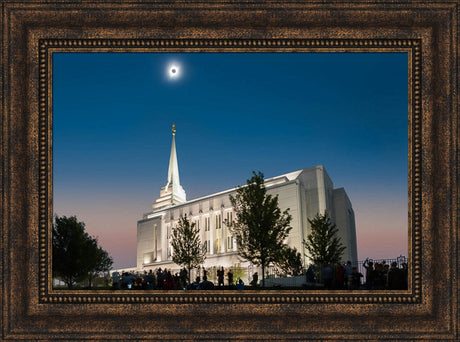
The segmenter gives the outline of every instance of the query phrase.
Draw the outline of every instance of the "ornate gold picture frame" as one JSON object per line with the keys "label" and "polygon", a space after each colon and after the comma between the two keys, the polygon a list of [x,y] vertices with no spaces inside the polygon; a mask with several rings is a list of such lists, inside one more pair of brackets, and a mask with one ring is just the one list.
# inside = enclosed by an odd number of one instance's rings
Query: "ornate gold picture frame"
{"label": "ornate gold picture frame", "polygon": [[[273,2],[269,1],[102,1],[98,3],[63,1],[4,1],[2,5],[2,265],[2,339],[98,339],[102,340],[213,339],[398,339],[455,340],[458,336],[458,216],[458,1],[393,2],[375,1],[328,2],[302,1]],[[145,291],[54,291],[51,282],[52,168],[52,55],[56,52],[100,52],[387,52],[408,53],[409,143],[409,289],[404,291],[258,291],[247,293],[232,291],[165,292]]]}

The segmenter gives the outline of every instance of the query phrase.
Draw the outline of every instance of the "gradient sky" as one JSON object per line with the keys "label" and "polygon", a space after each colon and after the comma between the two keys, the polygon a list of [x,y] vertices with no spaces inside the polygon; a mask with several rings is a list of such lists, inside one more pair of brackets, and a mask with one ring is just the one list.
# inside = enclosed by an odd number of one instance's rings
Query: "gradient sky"
{"label": "gradient sky", "polygon": [[[114,259],[114,268],[135,267],[137,222],[151,207],[166,182],[171,140],[171,124],[176,122],[176,142],[181,183],[187,194],[188,200],[244,184],[254,170],[261,170],[267,178],[320,164],[324,165],[336,188],[345,187],[355,210],[359,259],[397,258],[400,254],[407,256],[408,245],[407,182],[408,101],[407,97],[408,63],[406,53],[226,53],[53,53],[53,142],[54,212],[59,215],[76,216]],[[180,77],[172,79],[167,78],[167,69],[172,62],[180,67]]]}

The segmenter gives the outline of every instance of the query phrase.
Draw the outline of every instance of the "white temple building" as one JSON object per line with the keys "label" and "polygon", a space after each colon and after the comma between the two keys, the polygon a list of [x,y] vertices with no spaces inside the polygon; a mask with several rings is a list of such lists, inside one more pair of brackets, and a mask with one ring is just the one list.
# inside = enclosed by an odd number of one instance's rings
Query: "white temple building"
{"label": "white temple building", "polygon": [[[181,267],[172,262],[171,230],[184,214],[199,226],[201,242],[206,243],[207,253],[203,267],[208,268],[213,266],[234,267],[246,267],[250,264],[238,258],[236,242],[225,224],[225,220],[231,221],[234,217],[229,195],[236,193],[236,188],[230,189],[199,198],[187,201],[185,192],[180,183],[175,141],[175,126],[173,125],[171,152],[166,185],[160,190],[160,196],[153,204],[151,212],[143,215],[137,224],[137,271],[164,268],[176,270]],[[343,256],[343,261],[357,262],[357,247],[354,212],[350,200],[343,188],[334,189],[332,181],[322,165],[316,166],[265,179],[265,186],[269,194],[278,196],[279,206],[282,211],[288,208],[292,218],[291,224],[292,228],[286,241],[288,245],[295,248],[302,254],[304,265],[310,264],[302,243],[308,234],[310,229],[308,220],[313,218],[316,214],[327,212],[338,229],[341,240],[346,249]]]}

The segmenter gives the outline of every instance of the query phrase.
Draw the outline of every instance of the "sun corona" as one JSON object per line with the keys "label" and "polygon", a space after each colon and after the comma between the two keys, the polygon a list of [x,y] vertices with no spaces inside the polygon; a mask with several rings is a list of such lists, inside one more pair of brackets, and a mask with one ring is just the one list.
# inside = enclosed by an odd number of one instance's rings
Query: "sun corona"
{"label": "sun corona", "polygon": [[169,79],[177,79],[179,78],[181,73],[181,69],[179,65],[177,64],[170,64],[167,69],[167,74]]}

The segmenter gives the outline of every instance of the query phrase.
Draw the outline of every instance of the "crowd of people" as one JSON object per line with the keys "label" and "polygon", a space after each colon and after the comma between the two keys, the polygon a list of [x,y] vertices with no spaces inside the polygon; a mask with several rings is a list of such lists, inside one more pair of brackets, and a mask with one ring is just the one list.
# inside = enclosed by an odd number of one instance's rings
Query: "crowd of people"
{"label": "crowd of people", "polygon": [[[112,289],[144,289],[167,290],[176,290],[197,289],[206,290],[213,289],[215,286],[220,287],[224,286],[225,271],[223,267],[217,269],[217,285],[216,285],[208,279],[208,272],[206,269],[202,269],[203,276],[197,276],[193,282],[189,281],[188,271],[184,268],[173,274],[171,270],[159,268],[155,270],[144,271],[144,273],[122,272],[121,274],[116,271],[112,273]],[[227,280],[228,286],[240,285],[242,281],[238,278],[235,284],[234,282],[232,270],[230,268],[227,273]]]}
{"label": "crowd of people", "polygon": [[[318,267],[313,265],[308,268],[305,275],[307,286],[320,286],[326,289],[339,289],[356,290],[360,289],[377,290],[402,290],[407,289],[408,268],[406,263],[402,263],[400,267],[394,261],[390,265],[383,261],[375,263],[367,258],[363,265],[365,276],[349,261],[344,264],[339,263],[335,265],[328,264]],[[244,289],[244,281],[239,277],[234,281],[234,276],[231,268],[226,271],[221,266],[213,273],[214,283],[208,276],[208,271],[202,267],[193,281],[189,280],[188,271],[184,268],[174,274],[169,270],[159,268],[155,270],[146,271],[142,274],[129,272],[112,272],[112,289],[144,289],[167,290],[208,290],[226,286],[225,280],[229,288]],[[258,273],[255,272],[249,285],[253,287],[258,287]]]}
{"label": "crowd of people", "polygon": [[311,284],[322,283],[325,289],[344,289],[355,290],[359,289],[378,290],[400,290],[407,289],[407,278],[408,272],[406,263],[403,263],[400,268],[396,262],[392,262],[391,266],[384,261],[375,263],[367,258],[363,265],[365,271],[365,282],[362,281],[364,276],[349,260],[345,265],[340,264],[334,265],[326,264],[318,269],[313,265],[309,267],[306,274],[307,282]]}
{"label": "crowd of people", "polygon": [[377,289],[402,290],[407,289],[408,273],[407,263],[402,263],[401,267],[398,267],[398,263],[392,261],[391,266],[385,263],[386,262],[374,263],[367,258],[363,265],[366,270],[366,280],[365,287],[368,289]]}

